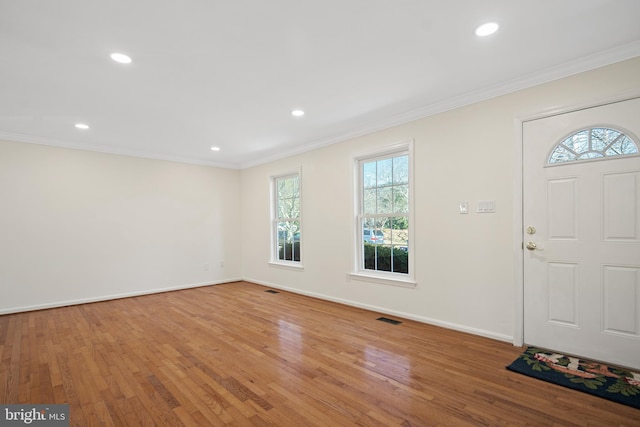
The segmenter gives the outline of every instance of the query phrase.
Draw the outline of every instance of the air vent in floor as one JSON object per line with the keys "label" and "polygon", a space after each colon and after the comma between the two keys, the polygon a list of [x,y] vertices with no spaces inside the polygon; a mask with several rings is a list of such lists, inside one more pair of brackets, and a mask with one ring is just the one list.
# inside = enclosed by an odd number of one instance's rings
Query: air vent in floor
{"label": "air vent in floor", "polygon": [[397,325],[397,324],[401,324],[403,322],[396,320],[384,317],[379,317],[381,318],[375,319],[377,320],[392,324]]}
{"label": "air vent in floor", "polygon": [[274,294],[278,294],[279,292],[274,290],[268,289],[270,290],[266,290],[265,292]]}

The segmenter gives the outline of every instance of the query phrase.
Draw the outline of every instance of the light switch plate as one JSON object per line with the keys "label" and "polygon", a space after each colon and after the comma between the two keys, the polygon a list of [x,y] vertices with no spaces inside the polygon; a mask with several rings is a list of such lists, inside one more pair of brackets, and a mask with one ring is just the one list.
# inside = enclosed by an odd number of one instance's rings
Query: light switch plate
{"label": "light switch plate", "polygon": [[459,207],[459,213],[462,214],[468,214],[469,212],[469,203],[467,202],[460,202]]}
{"label": "light switch plate", "polygon": [[477,208],[477,213],[495,213],[496,203],[493,199],[488,201],[478,201]]}

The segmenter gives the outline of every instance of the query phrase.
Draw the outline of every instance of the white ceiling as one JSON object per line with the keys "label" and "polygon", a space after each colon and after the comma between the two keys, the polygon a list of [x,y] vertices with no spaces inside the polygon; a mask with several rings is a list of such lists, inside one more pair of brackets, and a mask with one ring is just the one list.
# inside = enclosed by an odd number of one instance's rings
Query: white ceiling
{"label": "white ceiling", "polygon": [[[240,168],[321,146],[518,89],[640,55],[640,0],[631,0],[191,0],[0,0],[0,138],[226,167]],[[500,32],[481,40],[472,33],[476,26],[488,20],[500,22]],[[113,52],[128,53],[134,60],[129,66],[115,63],[108,56]],[[303,118],[292,117],[290,112],[297,107],[307,112]],[[92,127],[83,131],[73,126],[80,121]],[[212,152],[210,146],[220,146],[220,152]]]}

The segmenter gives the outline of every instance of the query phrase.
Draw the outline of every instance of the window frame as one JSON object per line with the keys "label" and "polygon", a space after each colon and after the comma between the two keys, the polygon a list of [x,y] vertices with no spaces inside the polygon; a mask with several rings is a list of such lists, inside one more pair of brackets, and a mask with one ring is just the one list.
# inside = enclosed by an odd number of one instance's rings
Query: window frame
{"label": "window frame", "polygon": [[[302,181],[302,173],[301,168],[296,171],[289,172],[271,176],[270,179],[270,202],[271,206],[270,237],[270,259],[269,264],[275,266],[296,269],[303,269],[303,223],[302,218],[303,214]],[[300,231],[299,238],[299,261],[293,260],[279,259],[278,234],[278,223],[283,221],[294,220],[298,222]],[[280,218],[278,211],[278,189],[277,187],[279,180],[298,177],[298,194],[299,214],[297,218]]]}
{"label": "window frame", "polygon": [[[348,275],[348,279],[363,281],[381,284],[405,287],[416,287],[415,274],[415,235],[414,207],[415,203],[414,190],[415,185],[414,170],[413,140],[409,140],[381,148],[375,151],[360,154],[352,157],[353,169],[353,184],[352,189],[354,202],[352,228],[353,262],[353,269]],[[403,155],[408,155],[408,219],[409,223],[407,248],[408,254],[408,272],[404,273],[364,269],[364,234],[361,226],[363,218],[370,215],[364,215],[364,181],[362,163],[398,157]],[[394,216],[393,214],[382,216]]]}

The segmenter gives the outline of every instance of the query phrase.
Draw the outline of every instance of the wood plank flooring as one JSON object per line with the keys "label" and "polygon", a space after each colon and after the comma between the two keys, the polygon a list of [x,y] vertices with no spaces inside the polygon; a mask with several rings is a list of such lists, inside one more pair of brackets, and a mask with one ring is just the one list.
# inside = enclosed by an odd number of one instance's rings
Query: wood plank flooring
{"label": "wood plank flooring", "polygon": [[593,426],[640,425],[639,410],[507,371],[505,367],[523,350],[505,343],[405,320],[398,326],[374,320],[381,314],[285,292],[273,294],[264,291],[268,288],[245,282],[227,284],[69,307],[0,316],[0,403],[69,403],[73,426],[350,426]]}

